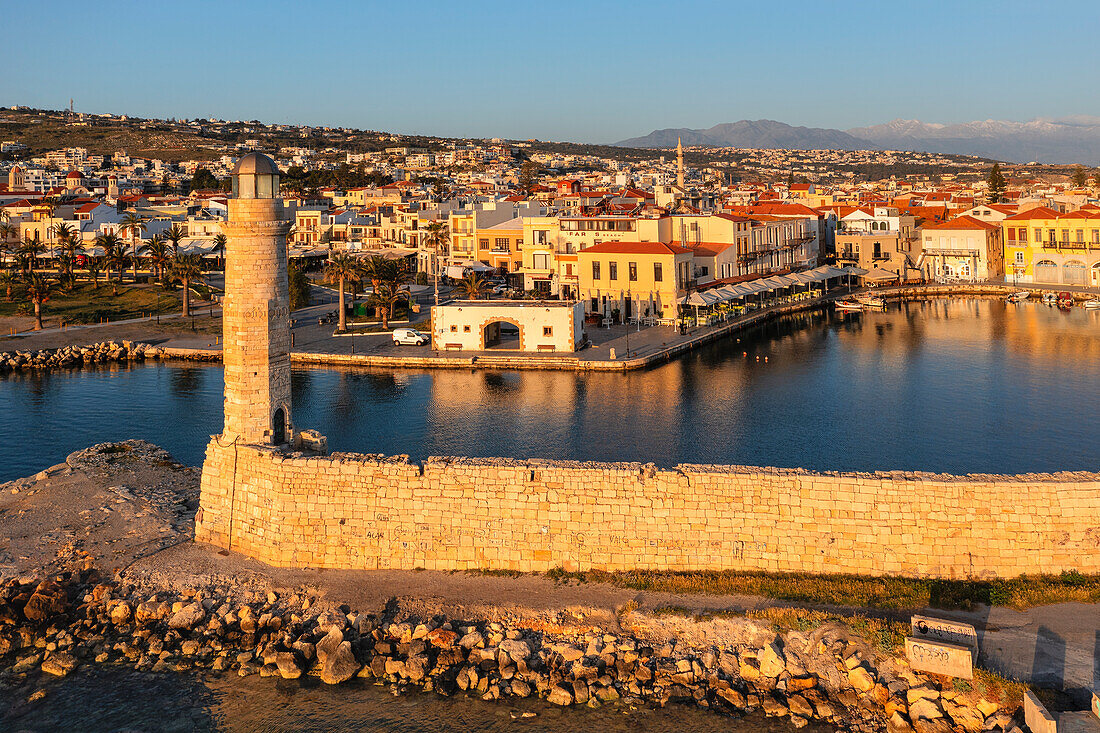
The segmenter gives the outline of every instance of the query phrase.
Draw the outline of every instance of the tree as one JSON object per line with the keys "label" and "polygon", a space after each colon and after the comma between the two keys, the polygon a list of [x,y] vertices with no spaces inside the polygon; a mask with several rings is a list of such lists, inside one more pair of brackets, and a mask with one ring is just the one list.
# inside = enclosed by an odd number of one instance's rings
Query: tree
{"label": "tree", "polygon": [[424,244],[432,250],[432,264],[434,283],[434,305],[439,305],[439,281],[440,259],[441,250],[449,240],[449,231],[447,225],[439,221],[432,221],[425,229]]}
{"label": "tree", "polygon": [[363,271],[362,263],[356,258],[346,253],[333,253],[330,259],[325,265],[324,271],[326,279],[338,282],[338,331],[346,332],[345,293],[346,280],[358,280],[362,277]]}
{"label": "tree", "polygon": [[42,313],[42,306],[49,300],[50,294],[50,284],[44,275],[39,273],[31,272],[27,279],[25,287],[25,295],[28,301],[33,305],[34,309],[35,323],[34,330],[43,330]]}
{"label": "tree", "polygon": [[13,292],[15,283],[17,279],[16,273],[12,270],[6,269],[0,272],[0,287],[4,287],[6,294],[6,300],[10,303],[13,299]]}
{"label": "tree", "polygon": [[182,281],[182,314],[183,318],[190,316],[190,287],[193,282],[202,282],[201,259],[198,254],[185,254],[174,258],[170,270],[172,279]]}
{"label": "tree", "polygon": [[159,279],[163,278],[165,267],[171,259],[165,239],[160,236],[154,236],[150,242],[141,248],[141,253],[147,257],[154,272],[154,276]]}
{"label": "tree", "polygon": [[122,281],[122,274],[130,263],[124,243],[114,233],[102,235],[103,239],[100,245],[105,249],[105,258],[109,279],[111,270],[116,272],[117,278],[111,281],[113,295],[118,295],[118,288]]}
{"label": "tree", "polygon": [[227,242],[227,238],[225,234],[220,232],[213,238],[213,251],[219,255],[219,266],[224,269],[225,263],[225,255]]}
{"label": "tree", "polygon": [[995,163],[989,174],[988,181],[988,199],[990,204],[994,204],[1002,202],[1007,188],[1007,184],[999,166],[999,163]]}
{"label": "tree", "polygon": [[305,274],[298,266],[293,263],[288,263],[288,279],[290,302],[290,309],[293,311],[309,305],[311,296],[311,289],[309,281]]}
{"label": "tree", "polygon": [[38,257],[45,252],[46,248],[44,244],[40,239],[36,230],[32,239],[29,232],[24,234],[24,241],[20,246],[18,252],[24,259],[24,267],[31,272],[37,267],[38,261]]}
{"label": "tree", "polygon": [[535,188],[538,169],[537,164],[530,160],[526,160],[521,166],[518,178],[518,184],[519,190],[527,196],[531,196]]}
{"label": "tree", "polygon": [[378,272],[379,278],[370,299],[373,304],[380,307],[380,313],[383,329],[388,329],[390,320],[393,316],[396,304],[402,300],[408,300],[411,292],[407,285],[410,278],[410,274],[404,264],[393,260],[383,260]]}
{"label": "tree", "polygon": [[179,253],[179,244],[186,236],[185,232],[177,223],[173,223],[171,227],[163,233],[163,237],[172,244],[172,251],[173,257],[177,257]]}
{"label": "tree", "polygon": [[203,190],[216,190],[220,188],[220,182],[211,172],[200,166],[195,171],[190,186],[190,191]]}
{"label": "tree", "polygon": [[467,299],[474,300],[480,299],[488,289],[488,283],[476,273],[471,272],[459,282],[459,288]]}
{"label": "tree", "polygon": [[128,232],[131,243],[131,251],[133,267],[133,275],[136,283],[139,250],[137,241],[147,230],[146,222],[134,212],[128,212],[120,222],[119,231],[125,236]]}
{"label": "tree", "polygon": [[82,249],[75,237],[75,231],[73,227],[63,222],[52,225],[61,251],[57,258],[59,281],[66,290],[71,290],[75,284],[75,278],[73,272],[79,249]]}
{"label": "tree", "polygon": [[1088,176],[1084,168],[1079,165],[1076,166],[1072,175],[1072,181],[1074,186],[1078,188],[1085,188],[1088,184]]}
{"label": "tree", "polygon": [[98,279],[102,266],[99,258],[91,255],[87,255],[85,261],[85,267],[89,275],[93,280],[93,285],[95,289],[98,289]]}

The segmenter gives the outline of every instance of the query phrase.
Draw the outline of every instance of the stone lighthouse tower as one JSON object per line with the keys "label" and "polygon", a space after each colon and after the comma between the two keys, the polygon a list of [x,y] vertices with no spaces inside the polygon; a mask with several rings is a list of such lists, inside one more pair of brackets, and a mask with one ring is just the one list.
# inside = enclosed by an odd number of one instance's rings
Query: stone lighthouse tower
{"label": "stone lighthouse tower", "polygon": [[279,172],[274,162],[263,154],[253,153],[241,158],[232,174],[232,197],[228,204],[228,221],[222,225],[227,239],[226,249],[225,297],[223,302],[224,424],[221,443],[232,441],[244,444],[279,445],[293,441],[291,414],[289,307],[286,237],[291,224],[283,219],[283,202],[278,198]]}

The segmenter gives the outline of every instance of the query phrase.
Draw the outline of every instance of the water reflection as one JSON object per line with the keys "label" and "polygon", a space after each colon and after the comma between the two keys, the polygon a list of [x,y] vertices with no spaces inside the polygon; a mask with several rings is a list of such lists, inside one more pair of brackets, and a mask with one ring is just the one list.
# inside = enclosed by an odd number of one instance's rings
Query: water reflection
{"label": "water reflection", "polygon": [[[802,314],[708,346],[650,370],[626,373],[435,371],[314,368],[292,370],[294,423],[326,433],[332,449],[393,454],[505,456],[654,462],[667,467],[681,462],[789,466],[842,470],[915,469],[957,472],[1014,472],[1095,469],[1097,456],[1091,437],[1100,425],[1100,313],[1076,309],[1066,312],[1033,303],[1014,305],[992,300],[941,300],[903,304],[884,313]],[[165,446],[184,462],[198,464],[207,438],[221,429],[222,378],[217,366],[152,364],[131,369],[114,366],[54,372],[23,372],[0,379],[0,480],[27,474],[64,459],[67,453],[102,440],[142,437]],[[26,450],[26,435],[36,436],[32,450]]]}

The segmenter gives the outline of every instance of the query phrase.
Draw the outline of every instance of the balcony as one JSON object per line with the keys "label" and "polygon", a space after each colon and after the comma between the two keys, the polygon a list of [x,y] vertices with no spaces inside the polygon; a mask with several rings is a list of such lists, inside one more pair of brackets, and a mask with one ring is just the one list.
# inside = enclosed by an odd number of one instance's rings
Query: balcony
{"label": "balcony", "polygon": [[1087,245],[1083,242],[1068,242],[1070,241],[1054,242],[1049,241],[1043,243],[1043,250],[1057,250],[1061,249],[1078,250],[1085,250]]}

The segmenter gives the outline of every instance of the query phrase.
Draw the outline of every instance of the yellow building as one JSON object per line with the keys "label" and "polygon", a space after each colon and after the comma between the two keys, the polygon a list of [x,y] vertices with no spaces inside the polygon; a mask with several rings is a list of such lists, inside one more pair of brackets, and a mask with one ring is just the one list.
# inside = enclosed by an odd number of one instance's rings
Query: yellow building
{"label": "yellow building", "polygon": [[476,254],[474,258],[506,273],[515,272],[520,269],[522,262],[521,252],[524,240],[524,218],[517,217],[486,227],[478,227],[476,231]]}
{"label": "yellow building", "polygon": [[619,318],[624,321],[647,316],[671,318],[678,314],[677,303],[694,283],[692,268],[693,255],[691,250],[678,245],[652,242],[607,242],[586,248],[577,253],[579,298],[585,301],[587,311],[613,317],[618,310]]}
{"label": "yellow building", "polygon": [[1060,213],[1045,207],[1030,209],[1005,218],[1002,223],[1005,254],[1005,271],[1006,281],[1056,285],[1085,285],[1100,286],[1100,208],[1090,206],[1071,212]]}

